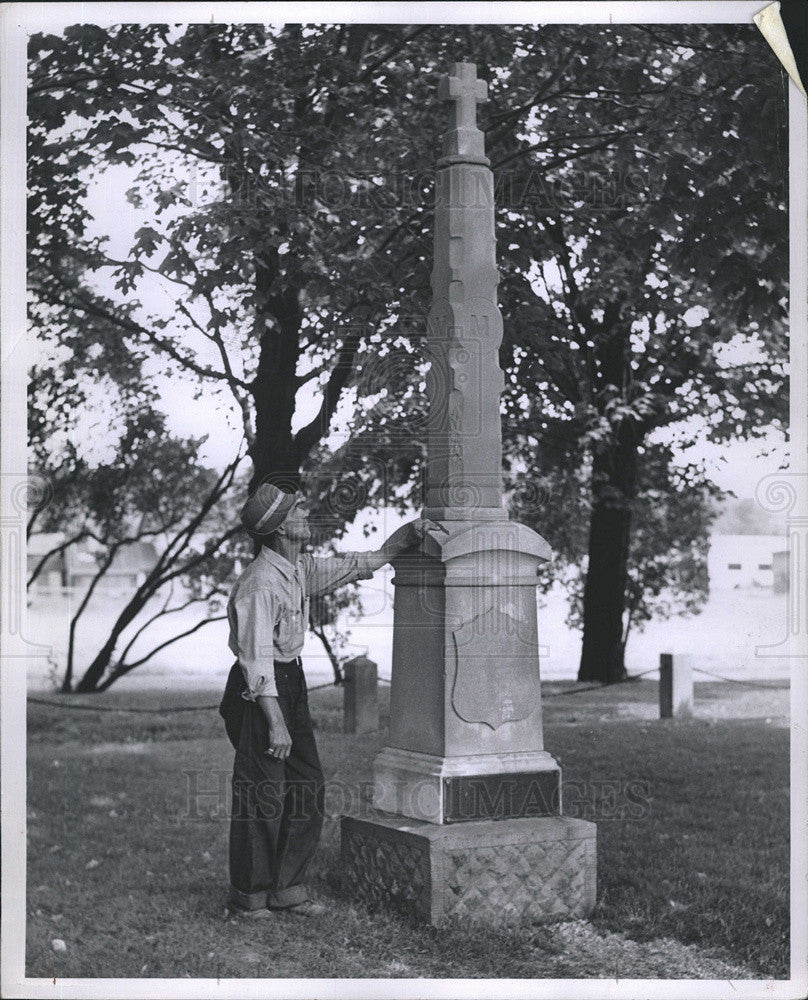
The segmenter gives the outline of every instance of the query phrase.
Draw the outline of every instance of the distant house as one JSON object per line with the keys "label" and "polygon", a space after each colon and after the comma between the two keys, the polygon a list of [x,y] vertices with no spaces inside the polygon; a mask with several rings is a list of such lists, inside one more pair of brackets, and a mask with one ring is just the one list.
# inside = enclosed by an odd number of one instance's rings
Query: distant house
{"label": "distant house", "polygon": [[[28,540],[27,549],[27,579],[32,574],[43,558],[65,541],[64,535],[60,533],[33,534]],[[61,553],[49,557],[31,588],[37,591],[57,591],[67,586],[65,571],[65,563]]]}
{"label": "distant house", "polygon": [[711,590],[767,588],[781,592],[788,586],[783,587],[783,555],[787,546],[785,522],[762,509],[753,498],[728,501],[722,508],[712,528],[708,558],[708,570]]}
{"label": "distant house", "polygon": [[[70,546],[63,552],[50,556],[30,589],[33,594],[54,594],[69,590],[75,593],[86,589],[98,573],[98,560],[95,553],[97,546],[84,540]],[[97,593],[122,593],[136,589],[156,563],[157,553],[152,542],[137,541],[120,549],[97,587]],[[28,542],[27,564],[29,576],[45,555],[64,541],[64,535],[57,533],[32,535]]]}
{"label": "distant house", "polygon": [[[120,592],[136,589],[145,579],[148,572],[156,564],[157,554],[151,542],[138,541],[124,547],[118,551],[112,563],[99,584],[99,590],[106,592]],[[90,584],[98,571],[98,562],[94,553],[86,546],[79,544],[67,550],[66,569],[68,585],[71,589],[82,589]]]}

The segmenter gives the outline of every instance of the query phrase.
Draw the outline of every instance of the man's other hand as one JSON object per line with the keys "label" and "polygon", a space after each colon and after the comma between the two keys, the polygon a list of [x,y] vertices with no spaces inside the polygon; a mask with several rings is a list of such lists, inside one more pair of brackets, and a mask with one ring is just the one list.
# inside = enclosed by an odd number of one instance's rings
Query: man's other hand
{"label": "man's other hand", "polygon": [[265,754],[280,760],[286,760],[290,754],[292,741],[281,710],[277,697],[266,696],[258,699],[267,718],[269,729],[269,746]]}

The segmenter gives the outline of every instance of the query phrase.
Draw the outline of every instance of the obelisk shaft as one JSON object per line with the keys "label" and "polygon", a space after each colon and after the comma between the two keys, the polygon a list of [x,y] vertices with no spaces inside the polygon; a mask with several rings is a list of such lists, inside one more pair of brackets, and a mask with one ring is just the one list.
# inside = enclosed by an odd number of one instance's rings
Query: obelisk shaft
{"label": "obelisk shaft", "polygon": [[430,402],[427,476],[426,517],[442,520],[492,520],[506,517],[502,503],[502,450],[499,400],[504,384],[497,353],[502,339],[502,320],[497,304],[498,277],[495,246],[493,176],[484,152],[484,135],[476,126],[475,103],[486,98],[486,84],[476,79],[476,68],[469,64],[454,64],[451,74],[440,82],[440,99],[454,102],[453,126],[445,135],[436,177],[434,260],[431,283],[433,298],[428,320],[429,349],[432,363],[427,385]]}

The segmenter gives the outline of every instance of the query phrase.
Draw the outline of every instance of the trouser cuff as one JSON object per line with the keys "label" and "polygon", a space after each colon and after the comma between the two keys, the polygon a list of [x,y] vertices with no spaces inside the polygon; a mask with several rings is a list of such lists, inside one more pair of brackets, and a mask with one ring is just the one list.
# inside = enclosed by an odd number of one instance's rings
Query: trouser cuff
{"label": "trouser cuff", "polygon": [[302,903],[308,900],[308,892],[305,885],[299,884],[284,889],[276,890],[270,890],[268,894],[267,905],[271,908],[284,908]]}
{"label": "trouser cuff", "polygon": [[246,893],[239,890],[231,885],[229,896],[229,904],[245,910],[255,910],[267,907],[268,903],[268,894],[266,890],[252,893]]}

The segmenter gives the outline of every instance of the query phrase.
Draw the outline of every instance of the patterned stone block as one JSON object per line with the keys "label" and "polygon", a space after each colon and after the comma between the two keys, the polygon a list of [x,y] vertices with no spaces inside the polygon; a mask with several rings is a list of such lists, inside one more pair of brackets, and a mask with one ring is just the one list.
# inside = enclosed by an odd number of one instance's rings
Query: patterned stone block
{"label": "patterned stone block", "polygon": [[341,847],[343,879],[367,901],[376,904],[391,904],[400,909],[408,910],[415,915],[426,915],[425,906],[430,887],[429,858],[422,845],[414,840],[375,836],[373,831],[349,826],[347,830],[343,825]]}
{"label": "patterned stone block", "polygon": [[438,825],[377,812],[372,818],[342,816],[342,869],[345,888],[373,905],[390,905],[435,925],[450,917],[500,923],[557,921],[588,916],[594,906],[596,894],[596,827],[592,823],[564,816],[471,822],[455,826]]}

